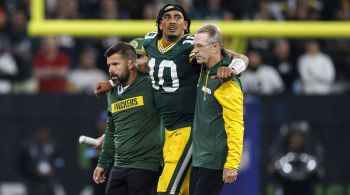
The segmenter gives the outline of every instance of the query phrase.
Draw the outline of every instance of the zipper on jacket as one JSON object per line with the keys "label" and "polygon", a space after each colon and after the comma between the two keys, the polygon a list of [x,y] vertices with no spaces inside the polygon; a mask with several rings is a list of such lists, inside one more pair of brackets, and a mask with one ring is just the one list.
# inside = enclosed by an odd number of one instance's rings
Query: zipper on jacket
{"label": "zipper on jacket", "polygon": [[208,79],[210,71],[210,69],[209,69],[206,76],[205,84],[204,88],[205,86],[204,93],[204,100],[206,100],[206,95],[207,91],[208,87],[207,89],[208,81]]}

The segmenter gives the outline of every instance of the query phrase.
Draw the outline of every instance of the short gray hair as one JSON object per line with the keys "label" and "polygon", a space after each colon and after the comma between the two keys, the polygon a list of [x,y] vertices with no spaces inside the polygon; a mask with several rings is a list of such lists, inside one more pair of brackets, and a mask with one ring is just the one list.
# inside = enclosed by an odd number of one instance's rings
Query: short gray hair
{"label": "short gray hair", "polygon": [[223,44],[221,32],[217,25],[211,24],[206,24],[204,25],[198,29],[196,33],[207,33],[209,37],[208,43],[218,43],[222,48]]}

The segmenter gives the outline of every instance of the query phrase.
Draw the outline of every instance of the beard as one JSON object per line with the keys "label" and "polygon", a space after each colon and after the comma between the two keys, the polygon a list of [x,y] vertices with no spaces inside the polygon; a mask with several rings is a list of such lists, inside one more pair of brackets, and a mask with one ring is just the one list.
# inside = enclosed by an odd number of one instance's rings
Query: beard
{"label": "beard", "polygon": [[122,84],[122,85],[126,83],[128,81],[130,74],[128,71],[126,72],[122,75],[114,74],[111,75],[111,77],[117,77],[117,79],[115,82],[114,80],[115,84]]}

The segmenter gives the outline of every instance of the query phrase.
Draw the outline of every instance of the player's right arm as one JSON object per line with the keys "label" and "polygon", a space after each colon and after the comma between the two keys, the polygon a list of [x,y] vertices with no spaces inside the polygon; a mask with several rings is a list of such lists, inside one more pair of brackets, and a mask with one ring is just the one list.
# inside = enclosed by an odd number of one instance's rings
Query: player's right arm
{"label": "player's right arm", "polygon": [[148,74],[150,70],[149,66],[148,65],[148,60],[149,60],[148,56],[144,55],[140,55],[142,56],[138,57],[136,61],[137,65],[136,67],[137,67],[138,72],[145,74]]}
{"label": "player's right arm", "polygon": [[107,81],[100,81],[96,83],[94,90],[94,94],[96,97],[100,97],[101,95],[105,94],[113,88],[113,81],[111,80]]}

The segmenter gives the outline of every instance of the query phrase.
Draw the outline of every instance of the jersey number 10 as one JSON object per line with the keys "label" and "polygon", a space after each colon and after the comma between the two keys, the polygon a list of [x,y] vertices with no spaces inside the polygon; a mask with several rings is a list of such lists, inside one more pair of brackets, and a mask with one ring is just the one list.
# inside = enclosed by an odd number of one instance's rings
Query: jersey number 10
{"label": "jersey number 10", "polygon": [[[149,74],[152,80],[152,85],[154,89],[159,90],[161,86],[164,91],[167,92],[175,92],[179,87],[179,81],[177,73],[176,64],[172,61],[168,60],[164,60],[160,62],[157,76],[158,76],[158,82],[154,79],[155,58],[151,58],[148,63],[148,65],[150,69]],[[170,74],[171,82],[172,84],[168,86],[164,85],[164,71],[166,68],[170,68]]]}

